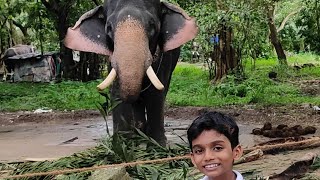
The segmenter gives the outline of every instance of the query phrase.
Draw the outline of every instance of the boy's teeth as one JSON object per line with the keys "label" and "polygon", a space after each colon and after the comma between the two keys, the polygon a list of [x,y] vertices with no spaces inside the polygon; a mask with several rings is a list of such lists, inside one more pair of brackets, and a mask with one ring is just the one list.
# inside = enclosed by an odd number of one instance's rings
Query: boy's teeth
{"label": "boy's teeth", "polygon": [[209,164],[211,165],[206,165],[205,168],[213,168],[218,166],[218,164]]}

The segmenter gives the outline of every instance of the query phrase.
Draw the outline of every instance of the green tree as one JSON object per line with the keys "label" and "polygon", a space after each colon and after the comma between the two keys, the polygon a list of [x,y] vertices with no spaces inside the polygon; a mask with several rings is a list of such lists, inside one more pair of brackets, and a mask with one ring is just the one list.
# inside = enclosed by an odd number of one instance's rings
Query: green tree
{"label": "green tree", "polygon": [[58,34],[58,38],[60,49],[60,53],[62,57],[63,62],[63,66],[64,78],[71,79],[75,80],[80,78],[76,76],[80,73],[77,72],[79,68],[77,68],[77,64],[73,61],[72,54],[72,50],[65,47],[63,41],[65,37],[68,27],[72,26],[71,22],[75,22],[75,19],[71,19],[71,17],[80,17],[81,10],[83,10],[82,13],[89,10],[94,6],[100,4],[101,2],[96,0],[88,1],[80,1],[72,0],[68,1],[52,0],[41,0],[42,3],[46,8],[50,15],[50,19],[54,22],[54,26]]}
{"label": "green tree", "polygon": [[[200,40],[202,47],[205,43],[205,61],[209,57],[211,57],[212,61],[208,60],[207,62],[211,67],[210,77],[214,82],[218,82],[224,76],[231,73],[242,76],[243,74],[241,63],[242,59],[249,57],[253,57],[256,58],[261,55],[264,48],[260,48],[266,44],[264,36],[266,37],[268,28],[267,28],[264,16],[263,9],[258,7],[255,1],[233,0],[229,0],[225,1],[217,0],[208,5],[208,2],[199,2],[193,7],[199,7],[199,9],[195,8],[195,15],[198,21],[200,28],[200,34],[196,40]],[[219,42],[209,43],[209,38],[215,36],[219,36]]]}
{"label": "green tree", "polygon": [[320,8],[320,4],[319,0],[307,0],[303,3],[305,3],[305,8],[302,9],[301,14],[297,20],[297,25],[302,28],[299,28],[299,32],[304,39],[305,39],[306,49],[317,53],[320,54]]}
{"label": "green tree", "polygon": [[285,53],[278,35],[278,33],[275,20],[275,8],[279,0],[268,0],[266,1],[262,1],[263,6],[265,7],[265,11],[267,19],[268,27],[269,25],[270,37],[269,35],[270,40],[276,51],[280,65],[287,65],[287,58]]}
{"label": "green tree", "polygon": [[[17,16],[18,16],[24,12],[23,4],[19,1],[15,1],[1,0],[0,3],[0,8],[1,12],[0,17],[0,46],[1,54],[9,47],[17,44],[24,43],[30,43],[29,38],[28,30],[28,26],[25,24],[20,22],[17,18]],[[16,28],[16,27],[20,28],[20,34]]]}

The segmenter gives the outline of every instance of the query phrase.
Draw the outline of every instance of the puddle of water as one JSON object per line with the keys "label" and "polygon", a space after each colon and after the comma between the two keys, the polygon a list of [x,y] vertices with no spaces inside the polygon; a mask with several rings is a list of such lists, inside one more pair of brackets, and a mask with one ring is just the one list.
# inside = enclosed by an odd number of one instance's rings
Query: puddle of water
{"label": "puddle of water", "polygon": [[[0,127],[0,147],[0,161],[4,162],[11,161],[22,161],[28,158],[58,158],[69,155],[86,149],[96,145],[96,140],[101,138],[106,134],[105,121],[99,122],[91,122],[91,123],[75,125],[71,124],[58,125],[58,124],[29,125],[9,127]],[[72,139],[75,141],[68,143],[62,143]],[[113,126],[110,124],[109,129]]]}

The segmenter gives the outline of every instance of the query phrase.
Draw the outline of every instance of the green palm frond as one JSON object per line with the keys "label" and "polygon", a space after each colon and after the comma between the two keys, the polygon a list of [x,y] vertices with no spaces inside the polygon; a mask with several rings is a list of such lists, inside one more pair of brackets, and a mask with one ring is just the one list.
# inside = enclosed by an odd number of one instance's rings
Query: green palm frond
{"label": "green palm frond", "polygon": [[[187,146],[179,145],[172,147],[162,147],[155,141],[147,136],[137,129],[135,132],[128,140],[124,134],[115,134],[102,139],[99,145],[94,148],[86,150],[86,151],[74,154],[71,156],[62,158],[56,161],[32,162],[19,163],[11,166],[15,168],[14,169],[12,174],[14,175],[20,174],[40,172],[46,172],[55,170],[79,168],[105,164],[115,164],[125,162],[131,162],[141,160],[150,160],[171,157],[188,154],[189,150]],[[176,180],[186,179],[188,175],[187,175],[192,165],[189,160],[178,160],[160,164],[146,164],[133,167],[127,167],[127,171],[133,179],[161,179]],[[65,176],[58,176],[59,179],[87,179],[91,174],[91,172],[85,172],[83,173],[79,173],[69,174]],[[25,178],[28,179],[40,179],[49,180],[58,177],[49,176],[41,176],[43,177]]]}

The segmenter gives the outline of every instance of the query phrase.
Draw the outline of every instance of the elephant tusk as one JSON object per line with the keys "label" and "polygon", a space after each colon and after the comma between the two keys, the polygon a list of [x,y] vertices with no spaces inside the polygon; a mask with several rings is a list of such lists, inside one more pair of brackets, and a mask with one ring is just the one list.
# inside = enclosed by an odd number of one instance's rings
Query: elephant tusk
{"label": "elephant tusk", "polygon": [[147,70],[146,72],[148,77],[153,85],[157,88],[155,89],[162,90],[164,89],[164,86],[160,81],[156,75],[152,67],[150,66]]}
{"label": "elephant tusk", "polygon": [[114,68],[110,71],[110,72],[109,74],[103,82],[97,86],[97,89],[101,91],[108,87],[113,82],[116,77],[116,72]]}

